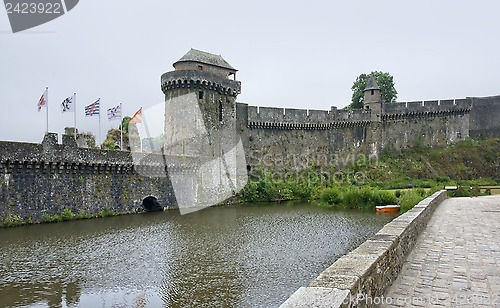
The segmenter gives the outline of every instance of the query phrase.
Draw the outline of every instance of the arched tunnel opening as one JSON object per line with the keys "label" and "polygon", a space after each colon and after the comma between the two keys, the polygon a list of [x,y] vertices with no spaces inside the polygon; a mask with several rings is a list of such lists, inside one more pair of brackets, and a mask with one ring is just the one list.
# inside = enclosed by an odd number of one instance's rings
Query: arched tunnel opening
{"label": "arched tunnel opening", "polygon": [[163,211],[163,207],[161,206],[156,198],[152,196],[147,196],[149,197],[144,198],[142,204],[143,208],[148,212],[152,212]]}

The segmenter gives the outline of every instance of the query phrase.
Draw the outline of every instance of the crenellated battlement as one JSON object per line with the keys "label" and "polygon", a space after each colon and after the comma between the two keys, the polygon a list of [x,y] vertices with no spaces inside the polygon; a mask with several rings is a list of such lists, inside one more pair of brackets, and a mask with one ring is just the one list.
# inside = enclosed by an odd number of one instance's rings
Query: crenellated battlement
{"label": "crenellated battlement", "polygon": [[334,120],[337,121],[357,122],[358,121],[371,121],[371,112],[370,110],[358,109],[339,109],[341,110],[336,110],[336,112],[334,116]]}
{"label": "crenellated battlement", "polygon": [[[69,174],[90,175],[113,174],[152,174],[182,171],[192,171],[198,167],[196,160],[191,162],[189,157],[184,158],[182,162],[167,156],[163,157],[161,154],[143,153],[134,153],[134,159],[130,152],[79,148],[74,141],[73,137],[69,138],[63,138],[63,144],[57,144],[57,134],[51,133],[46,135],[41,144],[10,142],[0,142],[0,174],[24,173],[31,174]],[[74,142],[67,142],[69,140]]]}
{"label": "crenellated battlement", "polygon": [[387,121],[412,118],[419,118],[442,117],[457,115],[463,115],[469,113],[472,107],[472,99],[468,98],[466,99],[452,99],[442,100],[422,101],[402,102],[388,103],[382,104],[382,120]]}
{"label": "crenellated battlement", "polygon": [[229,95],[235,97],[241,92],[241,83],[238,81],[229,79],[207,72],[191,71],[183,70],[181,71],[173,71],[165,73],[161,76],[161,88],[164,93],[169,90],[180,88],[194,88],[204,90],[206,89],[214,91],[218,93]]}
{"label": "crenellated battlement", "polygon": [[386,103],[382,104],[383,117],[387,118],[398,118],[417,115],[422,116],[439,116],[453,114],[462,114],[471,110],[473,103],[472,98],[468,98],[464,99],[450,99],[442,100],[420,101],[404,102]]}
{"label": "crenellated battlement", "polygon": [[293,109],[289,108],[260,107],[252,106],[248,106],[248,122],[269,123],[296,124],[329,124],[332,122],[333,118],[330,111],[322,110]]}
{"label": "crenellated battlement", "polygon": [[[364,109],[339,109],[332,107],[330,111],[324,110],[293,109],[287,108],[265,107],[250,106],[242,104],[248,110],[248,127],[255,129],[261,128],[266,129],[315,130],[324,130],[349,127],[363,127],[369,125],[373,120],[372,111]],[[382,103],[382,108],[381,121],[392,121],[401,119],[418,118],[445,117],[447,116],[468,114],[471,110],[473,103],[472,97],[464,99],[455,99],[386,103]]]}
{"label": "crenellated battlement", "polygon": [[371,113],[369,110],[356,109],[352,110],[337,110],[334,106],[330,111],[324,110],[293,109],[289,108],[262,107],[245,105],[248,111],[248,128],[278,129],[307,130],[323,130],[348,127],[356,127],[369,125]]}

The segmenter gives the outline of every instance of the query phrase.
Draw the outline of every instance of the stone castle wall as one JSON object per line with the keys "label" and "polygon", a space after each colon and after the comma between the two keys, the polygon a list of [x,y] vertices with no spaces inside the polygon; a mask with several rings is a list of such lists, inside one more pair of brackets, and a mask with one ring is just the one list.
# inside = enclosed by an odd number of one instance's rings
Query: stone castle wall
{"label": "stone castle wall", "polygon": [[493,96],[491,97],[472,98],[473,104],[473,108],[470,117],[470,136],[473,138],[481,138],[496,137],[500,136],[500,96]]}
{"label": "stone castle wall", "polygon": [[445,146],[469,137],[482,138],[500,135],[500,96],[492,97],[388,103],[382,104],[382,112],[379,121],[372,121],[371,110],[338,110],[335,106],[328,110],[313,110],[261,107],[250,106],[241,103],[237,103],[237,128],[242,138],[249,165],[277,171],[285,171],[298,170],[310,166],[314,163],[339,165],[339,158],[355,154],[378,155],[386,148],[396,151],[420,144],[427,146]]}
{"label": "stone castle wall", "polygon": [[[72,136],[63,136],[63,144],[57,144],[57,134],[47,134],[42,144],[0,142],[0,218],[11,218],[15,215],[26,220],[30,217],[33,222],[41,221],[44,214],[59,215],[67,208],[74,213],[85,213],[96,215],[106,208],[117,213],[133,212],[142,205],[144,199],[150,196],[155,197],[162,206],[173,206],[175,202],[172,185],[163,165],[154,164],[154,161],[149,162],[146,156],[141,165],[134,164],[129,152],[97,150],[77,148]],[[139,175],[146,173],[153,174],[163,172],[163,177],[146,177]]]}

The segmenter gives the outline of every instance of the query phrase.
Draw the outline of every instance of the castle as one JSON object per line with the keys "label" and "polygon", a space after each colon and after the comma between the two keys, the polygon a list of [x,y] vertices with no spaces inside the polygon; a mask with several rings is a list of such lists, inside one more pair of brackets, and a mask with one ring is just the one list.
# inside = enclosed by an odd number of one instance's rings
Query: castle
{"label": "castle", "polygon": [[10,221],[43,221],[66,210],[87,215],[97,215],[104,210],[120,213],[134,212],[140,206],[152,210],[178,206],[182,214],[218,203],[237,193],[246,183],[248,171],[260,168],[274,171],[277,175],[292,174],[313,165],[341,164],[357,154],[377,156],[385,149],[397,151],[417,144],[435,146],[451,144],[469,137],[477,139],[500,136],[500,96],[446,100],[386,103],[381,100],[380,90],[372,77],[364,92],[364,108],[353,110],[338,110],[335,106],[328,110],[315,110],[257,107],[235,101],[241,90],[241,83],[235,79],[237,70],[220,56],[192,49],[173,65],[175,70],[161,75],[161,88],[165,95],[164,140],[161,154],[134,150],[130,152],[90,149],[77,143],[72,132],[66,132],[59,145],[57,133],[47,133],[41,144],[10,142],[0,142],[0,215],[4,225]]}
{"label": "castle", "polygon": [[[241,138],[249,171],[256,166],[279,171],[296,171],[316,163],[329,164],[338,164],[338,157],[354,154],[378,155],[385,149],[396,151],[413,146],[418,143],[429,146],[444,146],[469,137],[482,138],[500,135],[500,96],[491,97],[405,102],[383,102],[380,90],[372,76],[364,91],[364,108],[347,110],[332,106],[330,110],[317,110],[257,107],[235,101],[241,90],[241,83],[236,80],[236,69],[220,56],[197,50],[191,49],[183,57],[173,64],[175,70],[161,75],[161,88],[165,95],[166,114],[165,125],[165,155],[201,155],[213,158],[237,142],[234,132]],[[192,123],[203,123],[207,130],[205,146],[196,141]],[[187,97],[194,98],[194,103],[186,107]],[[196,118],[189,126],[186,121],[191,118]],[[174,117],[182,120],[174,123]]]}

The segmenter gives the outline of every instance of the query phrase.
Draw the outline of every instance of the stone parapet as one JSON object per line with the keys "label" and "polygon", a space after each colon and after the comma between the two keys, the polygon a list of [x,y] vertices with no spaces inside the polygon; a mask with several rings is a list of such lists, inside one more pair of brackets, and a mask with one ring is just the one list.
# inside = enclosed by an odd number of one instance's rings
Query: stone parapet
{"label": "stone parapet", "polygon": [[169,90],[177,88],[187,88],[208,89],[223,94],[225,94],[236,97],[241,91],[241,83],[238,81],[228,79],[208,72],[188,71],[172,71],[163,74],[161,77],[161,88],[164,93]]}
{"label": "stone parapet", "polygon": [[398,217],[386,225],[377,233],[353,251],[339,259],[323,272],[307,287],[303,287],[298,290],[286,301],[279,307],[372,307],[379,303],[385,290],[396,278],[408,254],[414,246],[418,236],[425,227],[435,209],[446,197],[446,190],[441,190],[417,204],[414,208]]}

